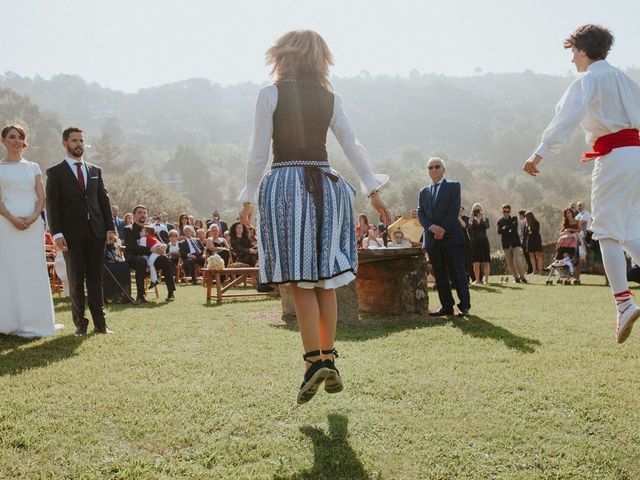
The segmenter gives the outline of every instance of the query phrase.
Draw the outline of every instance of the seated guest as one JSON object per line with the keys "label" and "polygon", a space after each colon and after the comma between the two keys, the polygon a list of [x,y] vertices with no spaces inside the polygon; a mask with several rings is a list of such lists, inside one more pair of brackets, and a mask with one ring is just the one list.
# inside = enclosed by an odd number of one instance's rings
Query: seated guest
{"label": "seated guest", "polygon": [[362,248],[366,249],[370,249],[383,248],[385,247],[383,239],[378,236],[378,230],[376,226],[372,225],[369,229],[367,236],[363,238],[362,243]]}
{"label": "seated guest", "polygon": [[183,228],[184,236],[183,240],[179,243],[180,257],[182,258],[184,269],[187,275],[191,277],[192,284],[197,284],[197,279],[195,273],[195,266],[198,265],[203,268],[204,264],[204,260],[203,251],[196,237],[194,237],[194,230],[192,226],[187,225]]}
{"label": "seated guest", "polygon": [[179,262],[180,255],[179,244],[179,234],[177,230],[173,229],[168,232],[169,240],[167,247],[166,256],[170,259],[175,269]]}
{"label": "seated guest", "polygon": [[206,250],[211,254],[217,253],[224,261],[226,267],[229,265],[229,260],[230,256],[229,245],[225,239],[220,236],[220,231],[218,225],[213,222],[209,228],[209,237],[206,242]]}
{"label": "seated guest", "polygon": [[185,226],[190,225],[188,216],[186,213],[182,213],[179,217],[178,222],[178,231],[181,239],[182,238],[184,237],[184,233],[183,231]]}
{"label": "seated guest", "polygon": [[[134,222],[133,218],[133,214],[129,212],[125,214],[123,218],[124,228],[131,228]],[[122,240],[124,239],[124,235],[119,238]]]}
{"label": "seated guest", "polygon": [[202,228],[198,228],[195,233],[196,235],[197,240],[202,251],[205,252],[206,250],[206,233],[204,229]]}
{"label": "seated guest", "polygon": [[379,224],[377,228],[378,228],[378,236],[383,240],[383,244],[386,245],[389,241],[389,237],[388,232],[385,225],[383,224]]}
{"label": "seated guest", "polygon": [[387,248],[411,248],[412,244],[410,240],[406,239],[403,232],[401,230],[397,230],[393,235],[393,239],[387,243]]}
{"label": "seated guest", "polygon": [[204,221],[203,223],[202,219],[195,219],[193,223],[194,228],[196,231],[196,233],[198,229],[204,229]]}
{"label": "seated guest", "polygon": [[175,229],[174,225],[170,223],[169,222],[169,217],[168,213],[164,212],[163,211],[160,215],[160,219],[161,223],[167,227],[167,231],[170,232],[170,231]]}
{"label": "seated guest", "polygon": [[134,222],[131,227],[125,228],[125,237],[124,241],[125,249],[125,257],[128,263],[129,267],[135,271],[137,291],[137,300],[141,302],[145,302],[144,280],[148,266],[147,260],[144,256],[149,256],[152,252],[161,254],[155,260],[154,265],[156,269],[162,271],[167,286],[168,294],[166,301],[173,301],[175,288],[173,265],[167,257],[163,255],[166,251],[166,245],[161,243],[155,245],[151,248],[139,245],[140,233],[148,220],[146,207],[140,204],[134,208],[133,213]]}
{"label": "seated guest", "polygon": [[119,206],[113,205],[111,207],[112,212],[112,216],[115,228],[116,228],[116,232],[120,238],[124,238],[124,230],[125,224],[123,219],[118,217],[119,210]]}
{"label": "seated guest", "polygon": [[252,247],[248,234],[248,229],[238,221],[231,226],[230,233],[230,245],[236,262],[246,264],[253,267],[257,264],[258,257],[257,256],[257,248]]}
{"label": "seated guest", "polygon": [[361,213],[358,218],[358,223],[355,227],[356,240],[356,244],[357,248],[363,248],[362,242],[370,228],[367,216]]}
{"label": "seated guest", "polygon": [[[145,225],[140,232],[140,238],[138,242],[138,245],[152,249],[152,247],[161,243],[155,236],[156,231],[154,225]],[[152,252],[146,257],[150,275],[150,281],[149,290],[154,289],[158,284],[158,275],[154,264],[156,260],[161,254]]]}
{"label": "seated guest", "polygon": [[155,233],[155,235],[159,239],[165,244],[169,242],[168,235],[169,229],[167,225],[162,222],[161,214],[159,214],[154,217],[153,221],[153,225]]}
{"label": "seated guest", "polygon": [[229,230],[225,230],[223,236],[224,240],[226,241],[230,248],[231,244],[231,236]]}
{"label": "seated guest", "polygon": [[250,240],[252,246],[257,249],[258,247],[258,242],[256,229],[254,227],[250,226],[249,228],[248,226],[248,230],[249,242]]}
{"label": "seated guest", "polygon": [[212,214],[212,219],[206,221],[206,226],[208,230],[212,224],[217,224],[219,228],[221,235],[225,232],[226,232],[228,228],[227,224],[220,219],[220,215],[218,211],[214,210]]}

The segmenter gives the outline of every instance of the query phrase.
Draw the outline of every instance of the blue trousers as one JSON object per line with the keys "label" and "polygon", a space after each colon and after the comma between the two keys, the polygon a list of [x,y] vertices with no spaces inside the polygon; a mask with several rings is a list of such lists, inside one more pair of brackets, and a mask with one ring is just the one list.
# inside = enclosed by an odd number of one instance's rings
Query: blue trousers
{"label": "blue trousers", "polygon": [[471,306],[470,301],[470,293],[464,263],[464,245],[441,245],[437,242],[433,248],[428,250],[429,259],[430,259],[434,273],[440,302],[443,310],[452,310],[455,303],[452,293],[451,286],[452,281],[454,285],[459,299],[459,309],[469,310]]}

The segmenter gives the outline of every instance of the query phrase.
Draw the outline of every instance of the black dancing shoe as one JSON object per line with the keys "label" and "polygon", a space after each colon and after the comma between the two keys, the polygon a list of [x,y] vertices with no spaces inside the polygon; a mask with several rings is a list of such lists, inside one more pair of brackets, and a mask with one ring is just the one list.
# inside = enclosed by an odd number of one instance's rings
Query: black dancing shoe
{"label": "black dancing shoe", "polygon": [[333,359],[325,359],[324,362],[326,367],[331,371],[325,380],[324,384],[324,388],[326,392],[331,394],[340,392],[344,390],[344,385],[339,371],[336,367],[334,362],[335,358],[339,358],[338,352],[334,349],[329,350],[323,350],[321,351],[324,356],[328,354],[333,355]]}
{"label": "black dancing shoe", "polygon": [[324,361],[321,358],[313,362],[307,359],[310,357],[320,356],[321,352],[317,351],[308,352],[303,355],[303,359],[311,365],[305,373],[304,378],[299,390],[296,401],[299,406],[306,403],[314,397],[320,386],[331,372],[326,366]]}

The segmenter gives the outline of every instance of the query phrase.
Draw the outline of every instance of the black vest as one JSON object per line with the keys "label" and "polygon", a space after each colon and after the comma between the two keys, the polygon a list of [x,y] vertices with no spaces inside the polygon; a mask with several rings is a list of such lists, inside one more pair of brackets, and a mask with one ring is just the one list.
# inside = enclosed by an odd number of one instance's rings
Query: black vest
{"label": "black vest", "polygon": [[327,161],[326,138],[333,112],[334,100],[334,95],[320,86],[315,84],[291,81],[277,83],[278,93],[277,105],[273,115],[273,145],[274,163],[306,160],[307,161]]}

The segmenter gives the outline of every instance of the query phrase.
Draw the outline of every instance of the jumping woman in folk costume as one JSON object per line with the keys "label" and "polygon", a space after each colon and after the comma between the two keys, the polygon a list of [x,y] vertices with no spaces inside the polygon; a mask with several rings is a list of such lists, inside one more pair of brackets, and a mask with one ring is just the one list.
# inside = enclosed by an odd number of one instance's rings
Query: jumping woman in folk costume
{"label": "jumping woman in folk costume", "polygon": [[625,250],[636,262],[640,261],[640,189],[638,182],[640,175],[640,87],[624,73],[607,62],[606,57],[613,43],[613,37],[607,29],[596,25],[583,25],[565,40],[564,46],[573,50],[573,60],[580,75],[570,86],[558,104],[555,117],[544,132],[540,146],[524,165],[525,172],[535,176],[538,172],[537,165],[547,153],[562,143],[579,123],[586,134],[586,142],[593,145],[593,152],[585,152],[583,161],[595,160],[592,178],[593,238],[599,240],[605,269],[610,282],[617,308],[617,321],[616,338],[618,343],[624,342],[630,334],[634,323],[640,316],[640,310],[633,301],[627,284]]}
{"label": "jumping woman in folk costume", "polygon": [[[297,397],[297,404],[307,403],[323,383],[328,394],[343,391],[343,382],[333,360],[337,355],[334,346],[337,318],[337,305],[335,289],[354,280],[357,267],[355,228],[352,204],[356,190],[329,164],[325,145],[328,128],[331,129],[360,179],[362,192],[368,195],[372,205],[380,214],[383,222],[390,223],[390,213],[378,190],[388,181],[388,176],[373,173],[366,151],[355,137],[339,97],[333,93],[328,77],[329,67],[333,62],[332,55],[322,37],[314,31],[300,30],[284,34],[266,53],[267,63],[273,67],[274,83],[261,89],[258,95],[253,132],[248,154],[246,185],[238,199],[244,204],[239,218],[247,225],[252,221],[252,202],[258,201],[259,219],[259,260],[261,282],[267,284],[289,284],[292,291],[307,369]],[[270,170],[264,175],[272,140],[273,144],[273,161]]]}

